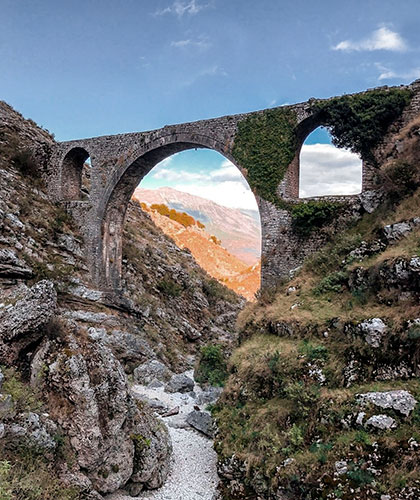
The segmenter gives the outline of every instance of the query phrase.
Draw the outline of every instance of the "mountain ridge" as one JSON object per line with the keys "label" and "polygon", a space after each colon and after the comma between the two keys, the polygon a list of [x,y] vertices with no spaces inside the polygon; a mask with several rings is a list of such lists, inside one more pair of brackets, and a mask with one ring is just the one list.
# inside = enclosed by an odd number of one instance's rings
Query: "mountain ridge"
{"label": "mountain ridge", "polygon": [[233,255],[250,266],[255,264],[260,260],[261,238],[261,232],[258,212],[225,207],[210,200],[168,187],[163,187],[155,189],[147,189],[138,187],[133,194],[133,198],[140,202],[149,204],[162,203],[176,210],[185,212],[204,224],[208,233],[214,235],[221,240],[223,246]]}

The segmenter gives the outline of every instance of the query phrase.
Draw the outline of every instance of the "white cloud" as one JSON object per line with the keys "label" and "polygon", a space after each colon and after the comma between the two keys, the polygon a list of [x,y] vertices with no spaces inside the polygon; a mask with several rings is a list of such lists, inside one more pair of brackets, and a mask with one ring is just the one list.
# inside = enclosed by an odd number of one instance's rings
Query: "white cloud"
{"label": "white cloud", "polygon": [[420,67],[414,68],[407,71],[398,72],[386,67],[379,63],[376,63],[376,66],[381,72],[378,78],[379,81],[398,78],[399,79],[410,80],[420,79]]}
{"label": "white cloud", "polygon": [[333,50],[352,51],[366,51],[385,50],[399,52],[403,52],[407,50],[408,46],[402,37],[397,33],[384,26],[382,26],[376,30],[368,37],[359,41],[345,40],[333,47]]}
{"label": "white cloud", "polygon": [[[162,181],[162,186],[166,185],[175,189],[212,200],[221,205],[230,207],[257,210],[255,198],[247,182],[235,165],[225,158],[219,167],[206,170],[192,171],[185,168],[170,168],[168,164],[173,156],[159,164],[152,170],[151,175],[154,179]],[[315,144],[313,145],[303,145],[300,160],[300,196],[303,197],[340,194],[355,194],[361,191],[361,161],[359,157],[347,150],[337,148],[330,144]]]}
{"label": "white cloud", "polygon": [[359,156],[347,150],[337,148],[330,144],[316,144],[312,145],[303,145],[300,158],[300,197],[318,196],[321,195],[356,194],[361,191],[361,175],[362,171],[361,167],[362,163]]}
{"label": "white cloud", "polygon": [[183,170],[173,170],[164,168],[161,168],[152,174],[153,178],[160,180],[166,180],[170,182],[179,181],[203,181],[208,179],[208,175],[203,174],[201,173],[191,172]]}
{"label": "white cloud", "polygon": [[168,166],[167,159],[157,165],[150,174],[154,179],[162,181],[162,185],[168,185],[175,189],[212,200],[219,204],[233,208],[242,208],[246,209],[257,210],[256,200],[247,182],[237,167],[227,159],[224,159],[219,168],[214,168],[205,172],[201,170],[197,172],[189,171],[185,169],[177,169],[165,168]]}
{"label": "white cloud", "polygon": [[228,76],[226,72],[221,68],[215,64],[205,68],[199,72],[187,79],[179,84],[183,87],[188,87],[194,84],[198,80],[202,78],[220,76],[224,77]]}
{"label": "white cloud", "polygon": [[173,4],[163,9],[155,11],[154,15],[159,16],[167,14],[175,14],[180,18],[186,14],[191,15],[197,14],[201,11],[208,7],[208,4],[200,4],[196,2],[196,0],[183,1],[181,0],[175,0]]}
{"label": "white cloud", "polygon": [[189,184],[176,184],[172,187],[180,191],[186,192],[194,195],[209,199],[221,205],[233,208],[240,208],[254,210],[258,210],[255,198],[249,187],[240,181],[226,181],[222,182],[208,182],[204,184],[197,184],[193,185]]}
{"label": "white cloud", "polygon": [[197,40],[189,39],[174,41],[171,42],[171,47],[179,48],[182,49],[191,48],[195,48],[203,50],[209,48],[211,45],[209,41],[205,38],[204,37]]}

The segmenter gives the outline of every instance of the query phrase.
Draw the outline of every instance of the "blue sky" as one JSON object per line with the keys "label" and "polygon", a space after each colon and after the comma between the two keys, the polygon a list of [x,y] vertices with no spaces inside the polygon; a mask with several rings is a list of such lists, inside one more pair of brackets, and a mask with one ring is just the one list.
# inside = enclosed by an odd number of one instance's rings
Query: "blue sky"
{"label": "blue sky", "polygon": [[[345,1],[269,0],[108,0],[0,0],[2,27],[0,31],[0,96],[25,115],[52,131],[59,140],[158,128],[168,124],[242,112],[306,100],[310,97],[324,97],[357,91],[380,85],[396,85],[420,78],[420,12],[418,0],[351,0]],[[204,154],[198,166],[194,160],[192,170],[221,168],[223,157],[216,167]]]}

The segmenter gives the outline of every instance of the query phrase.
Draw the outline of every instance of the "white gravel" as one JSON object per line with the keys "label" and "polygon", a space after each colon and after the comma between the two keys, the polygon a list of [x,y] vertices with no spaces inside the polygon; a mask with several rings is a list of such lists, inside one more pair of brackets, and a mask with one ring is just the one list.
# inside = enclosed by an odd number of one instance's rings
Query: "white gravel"
{"label": "white gravel", "polygon": [[[176,393],[172,394],[164,392],[163,388],[152,389],[139,385],[134,385],[132,391],[144,395],[151,399],[157,399],[163,402],[171,409],[180,406],[180,414],[169,417],[162,417],[163,421],[167,424],[173,445],[173,460],[170,473],[166,482],[161,489],[142,492],[138,498],[161,500],[211,500],[215,497],[219,480],[216,469],[217,456],[213,448],[213,441],[191,428],[185,421],[187,415],[192,411],[196,401],[187,394]],[[122,490],[106,497],[106,500],[132,500],[132,497]],[[193,391],[199,394],[202,390],[196,385]],[[192,371],[186,374],[192,378]]]}

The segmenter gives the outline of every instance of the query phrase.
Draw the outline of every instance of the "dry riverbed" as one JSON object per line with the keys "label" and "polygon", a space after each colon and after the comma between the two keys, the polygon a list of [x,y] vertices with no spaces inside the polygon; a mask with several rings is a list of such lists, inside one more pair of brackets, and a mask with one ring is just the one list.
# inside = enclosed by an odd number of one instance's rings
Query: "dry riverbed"
{"label": "dry riverbed", "polygon": [[[204,409],[208,403],[202,403],[200,397],[204,393],[196,383],[194,387],[195,398],[188,394],[165,392],[163,387],[152,388],[139,385],[133,385],[132,390],[135,395],[145,397],[159,405],[165,406],[169,409],[179,408],[179,414],[160,418],[165,422],[168,427],[173,446],[173,453],[171,470],[166,482],[160,489],[142,492],[138,498],[161,500],[211,500],[216,498],[219,479],[216,470],[216,463],[217,457],[213,447],[213,440],[192,428],[186,421],[187,416],[194,410],[194,405]],[[122,490],[106,497],[107,500],[130,500],[133,498]],[[192,371],[186,374],[192,377]]]}

